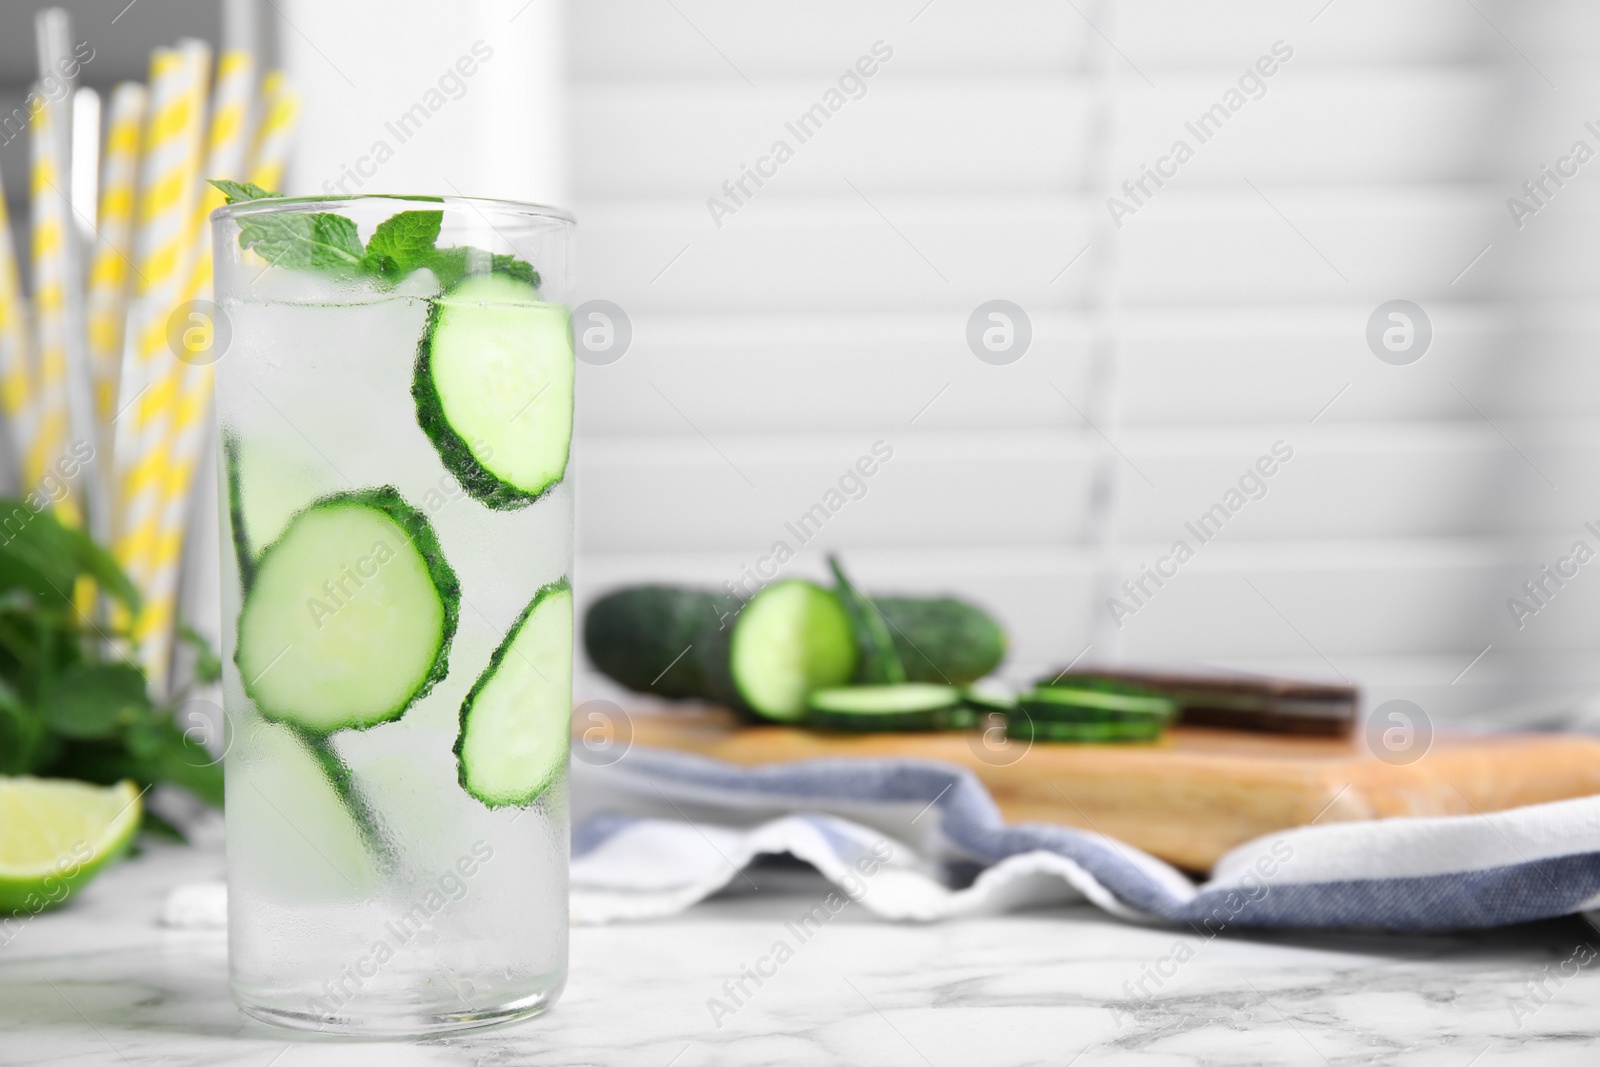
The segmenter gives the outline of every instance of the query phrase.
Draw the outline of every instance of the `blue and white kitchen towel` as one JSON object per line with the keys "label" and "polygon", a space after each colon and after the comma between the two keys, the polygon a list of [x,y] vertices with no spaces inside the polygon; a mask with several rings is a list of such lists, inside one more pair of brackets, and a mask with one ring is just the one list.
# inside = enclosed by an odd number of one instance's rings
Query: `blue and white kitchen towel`
{"label": "blue and white kitchen towel", "polygon": [[[1232,927],[1377,928],[1414,931],[1494,926],[1578,912],[1600,906],[1600,796],[1473,816],[1393,819],[1308,826],[1249,841],[1226,854],[1203,885],[1134,847],[1095,833],[1047,824],[1007,824],[977,777],[956,766],[915,760],[819,760],[745,768],[676,752],[635,748],[609,767],[573,761],[572,915],[575,922],[594,923],[671,915],[728,886],[759,855],[788,853],[812,865],[849,897],[883,919],[927,921],[1084,899],[1127,920],[1202,925],[1210,932]],[[949,878],[950,870],[975,870],[976,878]]]}
{"label": "blue and white kitchen towel", "polygon": [[[832,912],[848,898],[885,920],[930,921],[1084,900],[1131,921],[1188,924],[1209,934],[1237,927],[1359,928],[1416,931],[1501,925],[1600,908],[1600,796],[1473,816],[1393,819],[1308,826],[1249,841],[1225,855],[1203,885],[1133,846],[1090,832],[1048,824],[1007,824],[977,777],[954,765],[905,759],[807,761],[751,768],[638,746],[607,767],[572,761],[573,830],[570,907],[573,921],[590,924],[673,915],[746,877],[744,870],[758,856],[788,854],[807,862],[838,887],[827,899]],[[181,886],[168,899],[163,920],[173,926],[214,927],[225,925],[225,889],[216,884]]]}

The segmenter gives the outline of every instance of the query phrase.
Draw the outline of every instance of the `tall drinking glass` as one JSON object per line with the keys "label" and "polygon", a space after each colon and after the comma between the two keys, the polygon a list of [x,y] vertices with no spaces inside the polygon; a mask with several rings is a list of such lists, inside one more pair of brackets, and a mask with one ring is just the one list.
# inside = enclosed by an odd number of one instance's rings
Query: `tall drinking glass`
{"label": "tall drinking glass", "polygon": [[234,203],[214,213],[216,405],[221,444],[227,857],[231,991],[247,1014],[284,1026],[360,1034],[413,1034],[499,1022],[544,1010],[564,986],[567,950],[568,756],[573,638],[571,444],[574,366],[567,296],[571,218],[551,208],[488,200],[362,196],[327,199],[263,199]]}

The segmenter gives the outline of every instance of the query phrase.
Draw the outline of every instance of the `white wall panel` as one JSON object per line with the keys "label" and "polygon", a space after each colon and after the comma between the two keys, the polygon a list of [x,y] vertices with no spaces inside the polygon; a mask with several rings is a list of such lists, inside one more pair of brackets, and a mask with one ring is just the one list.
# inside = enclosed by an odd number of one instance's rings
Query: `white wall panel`
{"label": "white wall panel", "polygon": [[[626,197],[671,194],[704,200],[783,137],[796,149],[796,162],[781,169],[772,188],[789,192],[835,192],[838,173],[903,192],[978,192],[1082,189],[1090,87],[1081,77],[907,73],[891,61],[814,137],[802,144],[785,128],[833,83],[831,78],[784,78],[755,95],[716,81],[669,82],[644,93],[636,82],[579,82],[573,103],[578,188],[587,196]],[[1237,184],[1241,171],[1259,182],[1438,182],[1484,166],[1501,156],[1483,133],[1504,124],[1506,87],[1496,65],[1449,66],[1371,72],[1355,84],[1341,71],[1289,65],[1267,82],[1265,92],[1202,146],[1184,127],[1235,83],[1235,76],[1185,71],[1163,78],[1160,88],[1122,101],[1118,175],[1136,177],[1140,163],[1152,163],[1182,136],[1197,150],[1174,184],[1188,189]],[[1565,148],[1582,124],[1552,121],[1516,131],[1538,164],[1541,151]]]}
{"label": "white wall panel", "polygon": [[[1123,336],[1124,425],[1208,425],[1308,420],[1323,410],[1318,423],[1458,419],[1470,411],[1463,394],[1491,417],[1600,416],[1600,305],[1551,303],[1534,304],[1430,303],[1435,336],[1429,353],[1420,363],[1400,368],[1375,361],[1362,336],[1371,306],[1348,304],[1140,310],[1128,316]],[[696,315],[647,312],[633,317],[633,343],[622,363],[581,369],[580,427],[586,435],[694,433],[655,389],[673,396],[672,383],[691,383],[697,425],[709,433],[828,430],[872,425],[897,411],[887,398],[904,396],[908,419],[936,396],[916,425],[957,428],[1060,427],[1066,408],[1055,388],[1080,402],[1084,395],[1089,323],[1071,308],[1033,311],[1034,345],[1021,361],[1002,368],[976,362],[965,344],[963,312]]]}
{"label": "white wall panel", "polygon": [[[1582,575],[1520,630],[1505,605],[1522,583],[1600,519],[1600,309],[1588,264],[1600,239],[1600,187],[1586,169],[1518,227],[1505,202],[1587,132],[1600,82],[1593,5],[1423,2],[1239,3],[1136,0],[1115,5],[1113,174],[1133,177],[1279,39],[1295,54],[1116,234],[1121,410],[1110,435],[1124,453],[1120,557],[1130,574],[1160,553],[1276,439],[1291,441],[1296,458],[1121,631],[1121,653],[1140,660],[1288,670],[1364,681],[1373,697],[1408,696],[1443,717],[1546,722],[1600,687],[1600,572]],[[820,576],[822,548],[843,550],[869,587],[955,590],[992,606],[1014,635],[1014,677],[1071,659],[1088,642],[1092,565],[1083,515],[1099,432],[1085,425],[1094,254],[1079,260],[1107,206],[1086,192],[1095,85],[1085,59],[1101,40],[1074,7],[1042,2],[749,5],[720,0],[599,0],[572,11],[572,145],[584,293],[622,304],[634,324],[633,348],[617,364],[580,369],[580,599],[629,580],[732,580],[874,440],[892,441],[896,456],[790,567]],[[718,225],[705,204],[879,38],[895,56],[765,185]],[[1035,331],[1029,354],[1009,367],[979,363],[964,340],[968,314],[993,297],[1021,304]],[[1427,356],[1408,367],[1379,362],[1364,340],[1368,315],[1396,297],[1421,303],[1435,331]]]}

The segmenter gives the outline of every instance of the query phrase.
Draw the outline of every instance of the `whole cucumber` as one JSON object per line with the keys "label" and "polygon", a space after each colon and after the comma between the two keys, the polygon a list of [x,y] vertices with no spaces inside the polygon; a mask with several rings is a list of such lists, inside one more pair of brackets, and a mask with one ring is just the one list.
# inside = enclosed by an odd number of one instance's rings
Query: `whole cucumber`
{"label": "whole cucumber", "polygon": [[698,699],[745,711],[729,670],[729,641],[740,603],[734,598],[698,590],[654,585],[624,588],[599,599],[588,609],[584,625],[584,646],[596,669],[630,690],[675,699]]}
{"label": "whole cucumber", "polygon": [[[589,609],[584,623],[584,645],[594,667],[628,689],[674,699],[699,699],[749,713],[729,672],[729,642],[742,604],[737,598],[684,587],[652,585],[623,588],[598,599]],[[1007,639],[997,622],[979,607],[953,597],[872,597],[888,628],[908,681],[962,686],[991,673],[1004,657]]]}
{"label": "whole cucumber", "polygon": [[872,600],[887,623],[907,681],[963,686],[987,675],[1001,663],[1006,651],[1006,636],[998,623],[978,606],[952,597],[897,597],[873,596]]}

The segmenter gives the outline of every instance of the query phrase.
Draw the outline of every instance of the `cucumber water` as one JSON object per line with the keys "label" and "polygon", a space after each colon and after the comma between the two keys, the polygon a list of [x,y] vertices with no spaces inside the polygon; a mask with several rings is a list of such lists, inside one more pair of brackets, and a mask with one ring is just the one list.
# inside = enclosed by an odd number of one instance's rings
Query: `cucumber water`
{"label": "cucumber water", "polygon": [[567,471],[573,407],[573,354],[565,307],[550,295],[565,259],[539,238],[517,256],[474,249],[522,239],[530,222],[497,206],[355,198],[253,214],[254,203],[225,208],[219,216],[217,299],[233,341],[216,366],[223,527],[224,699],[231,740],[227,758],[230,964],[233,995],[250,1015],[284,1025],[367,1034],[418,1034],[516,1017],[548,1005],[564,982],[567,932],[567,742],[571,701],[572,490]]}

